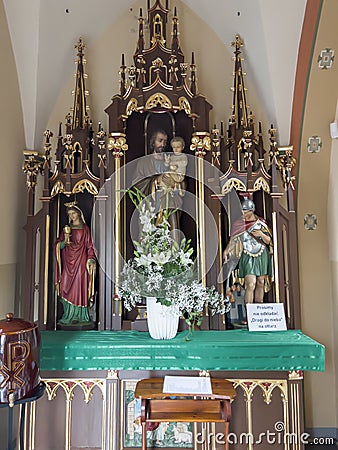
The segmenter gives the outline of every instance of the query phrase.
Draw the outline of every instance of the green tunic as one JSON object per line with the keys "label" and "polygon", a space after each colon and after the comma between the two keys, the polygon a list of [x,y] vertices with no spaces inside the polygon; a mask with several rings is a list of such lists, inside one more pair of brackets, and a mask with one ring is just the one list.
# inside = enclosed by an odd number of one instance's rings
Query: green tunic
{"label": "green tunic", "polygon": [[238,270],[239,268],[238,276],[243,279],[246,275],[250,274],[258,276],[262,276],[267,275],[272,276],[272,272],[271,257],[266,246],[263,251],[260,255],[255,257],[248,254],[243,251],[240,258],[239,265]]}

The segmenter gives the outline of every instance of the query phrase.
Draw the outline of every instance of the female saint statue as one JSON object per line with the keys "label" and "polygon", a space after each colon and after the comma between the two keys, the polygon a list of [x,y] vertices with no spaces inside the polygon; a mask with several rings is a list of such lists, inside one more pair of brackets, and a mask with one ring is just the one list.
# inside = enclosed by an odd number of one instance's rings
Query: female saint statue
{"label": "female saint statue", "polygon": [[55,275],[55,284],[58,297],[63,306],[63,315],[58,324],[68,326],[78,326],[86,329],[95,327],[89,316],[89,307],[93,306],[94,298],[94,282],[96,266],[96,257],[89,227],[85,223],[84,217],[81,209],[74,204],[66,204],[69,224],[65,226],[61,234],[55,243],[55,254],[56,258]]}

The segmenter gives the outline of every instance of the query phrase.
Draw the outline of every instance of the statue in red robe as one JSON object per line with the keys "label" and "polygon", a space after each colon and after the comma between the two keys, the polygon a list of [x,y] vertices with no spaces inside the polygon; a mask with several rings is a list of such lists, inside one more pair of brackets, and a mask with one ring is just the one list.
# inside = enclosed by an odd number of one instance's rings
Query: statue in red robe
{"label": "statue in red robe", "polygon": [[55,254],[56,258],[55,277],[55,283],[58,296],[63,305],[63,315],[61,319],[58,323],[61,325],[76,325],[80,326],[92,323],[89,314],[89,308],[92,304],[94,300],[94,283],[96,264],[96,257],[89,227],[85,223],[81,209],[74,205],[69,205],[67,211],[69,221],[69,225],[65,226],[60,236],[55,243]]}

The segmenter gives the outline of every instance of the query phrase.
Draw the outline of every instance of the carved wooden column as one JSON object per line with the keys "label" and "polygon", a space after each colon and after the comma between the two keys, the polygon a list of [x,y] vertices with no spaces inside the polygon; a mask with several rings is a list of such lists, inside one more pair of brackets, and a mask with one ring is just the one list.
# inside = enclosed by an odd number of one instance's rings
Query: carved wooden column
{"label": "carved wooden column", "polygon": [[[36,247],[38,228],[35,218],[35,193],[38,174],[43,172],[44,160],[43,155],[35,151],[24,151],[24,161],[23,170],[27,177],[26,182],[28,189],[28,207],[27,224],[25,225],[26,237],[26,254],[25,258],[26,264],[24,298],[24,317],[28,320],[34,320],[34,295],[36,290],[39,289],[38,281],[39,279],[36,275],[36,271],[39,270],[36,266]],[[45,231],[41,229],[42,234]]]}
{"label": "carved wooden column", "polygon": [[111,257],[113,264],[113,275],[112,320],[112,328],[117,329],[121,328],[122,320],[122,314],[123,310],[122,305],[122,301],[119,295],[119,279],[122,268],[122,245],[124,232],[122,224],[121,193],[122,184],[121,181],[121,159],[128,149],[128,145],[126,142],[126,136],[124,133],[116,132],[110,132],[108,139],[108,150],[111,151],[114,161],[114,168],[112,188],[113,190],[112,194],[114,209],[112,212],[113,222],[113,230],[111,230],[114,241],[112,246],[114,253]]}
{"label": "carved wooden column", "polygon": [[289,426],[290,446],[292,450],[303,450],[305,441],[309,436],[308,434],[304,433],[303,400],[302,384],[303,384],[303,370],[296,370],[294,371],[288,371],[289,408]]}
{"label": "carved wooden column", "polygon": [[43,155],[35,151],[24,151],[24,159],[23,170],[26,175],[26,183],[28,190],[28,216],[34,216],[35,198],[35,193],[37,182],[37,178],[38,174],[43,172],[43,168],[44,160]]}
{"label": "carved wooden column", "polygon": [[207,132],[194,132],[191,141],[190,149],[195,152],[196,160],[196,203],[197,237],[197,248],[199,248],[198,260],[199,276],[205,286],[206,284],[206,246],[205,223],[205,215],[204,174],[204,158],[207,152],[211,151],[211,143],[210,134]]}

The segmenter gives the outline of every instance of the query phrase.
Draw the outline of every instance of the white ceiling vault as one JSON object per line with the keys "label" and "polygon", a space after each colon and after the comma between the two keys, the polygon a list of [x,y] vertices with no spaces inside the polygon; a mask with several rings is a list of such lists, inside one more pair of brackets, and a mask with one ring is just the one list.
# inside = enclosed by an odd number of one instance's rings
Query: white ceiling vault
{"label": "white ceiling vault", "polygon": [[[85,31],[88,42],[93,41],[135,4],[134,0],[3,0],[8,22],[17,67],[24,119],[26,142],[26,149],[39,149],[41,142],[41,137],[46,127],[50,111],[50,105],[54,104],[62,87],[68,79],[73,67],[68,63],[74,59],[73,47],[68,44],[75,42]],[[250,79],[254,84],[258,94],[267,106],[267,114],[279,131],[279,140],[282,145],[288,145],[295,73],[298,54],[298,49],[306,4],[306,0],[181,0],[208,24],[227,47],[236,34],[246,34],[247,69],[250,66]],[[168,0],[171,10],[175,5],[175,0]],[[148,3],[144,0],[144,10]]]}

